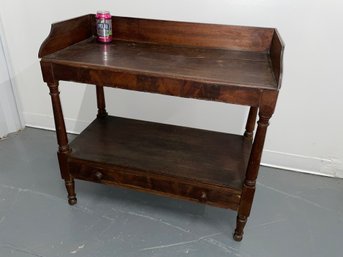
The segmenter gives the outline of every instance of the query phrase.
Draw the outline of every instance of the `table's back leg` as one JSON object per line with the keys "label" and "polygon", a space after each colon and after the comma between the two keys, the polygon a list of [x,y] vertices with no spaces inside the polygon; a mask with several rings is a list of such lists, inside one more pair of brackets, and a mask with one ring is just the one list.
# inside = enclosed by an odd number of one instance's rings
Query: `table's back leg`
{"label": "table's back leg", "polygon": [[75,192],[74,183],[74,179],[70,174],[68,170],[67,159],[67,155],[70,151],[64,120],[62,109],[60,101],[58,86],[58,81],[53,83],[48,83],[48,87],[49,87],[52,104],[54,116],[56,132],[58,144],[59,146],[57,156],[58,154],[58,159],[62,178],[65,180],[65,184],[68,194],[68,204],[72,205],[76,204],[77,200]]}
{"label": "table's back leg", "polygon": [[107,117],[108,114],[107,114],[105,102],[104,89],[104,87],[102,86],[98,86],[97,84],[96,89],[97,103],[98,111],[97,116],[98,118],[102,118]]}
{"label": "table's back leg", "polygon": [[257,114],[258,110],[258,107],[250,107],[250,108],[246,125],[245,129],[244,137],[250,140],[254,139],[253,138],[253,135],[255,127]]}

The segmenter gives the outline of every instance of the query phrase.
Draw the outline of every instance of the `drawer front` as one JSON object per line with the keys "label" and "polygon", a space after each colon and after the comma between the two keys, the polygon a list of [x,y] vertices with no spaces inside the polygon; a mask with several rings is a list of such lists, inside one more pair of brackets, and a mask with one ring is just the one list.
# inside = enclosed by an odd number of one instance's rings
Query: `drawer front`
{"label": "drawer front", "polygon": [[238,209],[240,198],[240,193],[232,190],[232,189],[191,181],[187,179],[171,177],[163,175],[156,175],[152,173],[126,170],[119,168],[107,167],[73,161],[69,161],[69,170],[73,177],[79,179],[105,184],[113,184],[127,188],[131,188],[143,191],[151,192],[156,194],[172,196],[172,197],[186,199],[225,208]]}

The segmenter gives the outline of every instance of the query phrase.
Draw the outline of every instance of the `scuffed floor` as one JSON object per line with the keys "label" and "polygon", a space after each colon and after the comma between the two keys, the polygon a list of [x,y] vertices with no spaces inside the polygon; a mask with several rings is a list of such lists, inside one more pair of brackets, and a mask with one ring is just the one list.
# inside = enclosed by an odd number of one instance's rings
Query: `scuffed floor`
{"label": "scuffed floor", "polygon": [[30,257],[55,257],[59,256],[106,257],[183,256],[210,257],[223,256],[246,257],[303,257],[342,256],[343,214],[343,180],[320,177],[261,167],[253,209],[245,231],[245,238],[239,243],[232,240],[232,233],[234,229],[236,213],[232,211],[189,202],[171,199],[138,192],[81,181],[76,181],[78,204],[72,207],[67,204],[64,185],[59,175],[56,153],[56,138],[53,132],[28,128],[17,134],[13,134],[0,142],[0,256]]}

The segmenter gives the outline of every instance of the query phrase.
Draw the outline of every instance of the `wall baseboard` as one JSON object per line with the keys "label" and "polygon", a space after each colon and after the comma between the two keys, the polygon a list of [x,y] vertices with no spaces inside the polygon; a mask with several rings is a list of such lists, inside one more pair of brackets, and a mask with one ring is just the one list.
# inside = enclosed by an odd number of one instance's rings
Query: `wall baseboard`
{"label": "wall baseboard", "polygon": [[[343,178],[343,164],[341,161],[334,159],[327,159],[309,156],[306,156],[289,153],[280,152],[267,149],[264,149],[261,165],[268,167],[270,167],[298,172],[331,177]],[[24,113],[24,118],[26,122],[26,126],[48,130],[55,130],[53,117],[51,116],[34,113]],[[65,122],[68,133],[78,134],[89,125],[91,121],[83,121],[65,118]]]}
{"label": "wall baseboard", "polygon": [[306,156],[289,153],[280,152],[264,149],[261,165],[270,167],[289,170],[299,172],[331,177],[343,178],[343,169],[342,164],[339,160],[333,159],[327,159],[310,156]]}
{"label": "wall baseboard", "polygon": [[[55,131],[54,119],[53,116],[45,115],[34,113],[26,113],[24,112],[23,114],[25,121],[27,127],[39,128],[40,129],[51,130]],[[75,134],[79,134],[91,123],[91,119],[90,121],[82,121],[74,119],[65,118],[65,122],[66,128],[68,133]]]}

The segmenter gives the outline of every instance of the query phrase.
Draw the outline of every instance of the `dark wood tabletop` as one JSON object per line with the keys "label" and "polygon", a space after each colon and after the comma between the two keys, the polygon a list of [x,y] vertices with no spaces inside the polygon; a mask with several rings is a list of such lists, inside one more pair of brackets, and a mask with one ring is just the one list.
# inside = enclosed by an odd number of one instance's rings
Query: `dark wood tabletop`
{"label": "dark wood tabletop", "polygon": [[50,34],[41,47],[39,54],[42,66],[44,81],[66,80],[105,86],[177,96],[255,106],[260,106],[261,90],[277,92],[281,85],[283,45],[277,31],[272,28],[264,28],[165,21],[119,17],[112,17],[113,37],[113,42],[108,44],[98,43],[95,38],[95,15],[88,15],[52,25]]}
{"label": "dark wood tabletop", "polygon": [[263,88],[276,90],[278,85],[273,74],[269,54],[265,52],[256,52],[209,48],[202,48],[156,44],[115,40],[111,43],[105,44],[97,42],[95,38],[91,38],[44,57],[44,60],[53,63],[74,66],[80,66],[94,69],[95,70],[107,69],[113,71],[148,75],[156,77],[175,78],[185,80],[206,82],[210,84],[219,84],[231,86],[239,86]]}

